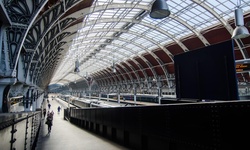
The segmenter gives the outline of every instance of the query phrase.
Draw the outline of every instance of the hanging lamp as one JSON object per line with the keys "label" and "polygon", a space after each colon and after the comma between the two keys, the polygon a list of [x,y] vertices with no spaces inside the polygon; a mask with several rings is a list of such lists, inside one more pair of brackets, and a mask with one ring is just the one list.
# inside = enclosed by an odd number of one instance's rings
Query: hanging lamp
{"label": "hanging lamp", "polygon": [[113,63],[112,69],[113,73],[116,73],[116,70],[114,60]]}
{"label": "hanging lamp", "polygon": [[74,71],[75,73],[79,73],[80,71],[79,67],[80,65],[78,59],[75,61],[75,67]]}
{"label": "hanging lamp", "polygon": [[237,7],[237,9],[235,11],[235,22],[236,28],[234,30],[231,38],[234,39],[238,39],[245,38],[249,36],[249,32],[247,28],[244,25],[243,11],[240,7],[240,3]]}
{"label": "hanging lamp", "polygon": [[150,14],[150,17],[156,19],[161,19],[166,17],[170,15],[170,12],[167,4],[165,0],[155,0],[155,1],[152,6]]}

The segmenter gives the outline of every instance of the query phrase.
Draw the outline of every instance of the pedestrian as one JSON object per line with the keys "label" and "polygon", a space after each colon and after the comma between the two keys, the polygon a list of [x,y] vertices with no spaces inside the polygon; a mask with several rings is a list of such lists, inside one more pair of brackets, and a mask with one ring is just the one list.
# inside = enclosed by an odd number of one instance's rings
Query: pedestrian
{"label": "pedestrian", "polygon": [[61,107],[59,105],[57,109],[58,109],[58,115],[60,113]]}
{"label": "pedestrian", "polygon": [[46,108],[44,108],[43,111],[44,119],[46,115]]}
{"label": "pedestrian", "polygon": [[53,118],[54,113],[53,110],[52,110],[50,114],[51,117]]}
{"label": "pedestrian", "polygon": [[51,131],[51,130],[53,123],[53,117],[50,115],[48,115],[45,123],[46,124],[48,125],[48,135]]}
{"label": "pedestrian", "polygon": [[48,109],[50,109],[51,105],[52,104],[48,104]]}
{"label": "pedestrian", "polygon": [[53,109],[50,113],[48,110],[47,117],[51,117],[53,120],[54,111],[53,113]]}

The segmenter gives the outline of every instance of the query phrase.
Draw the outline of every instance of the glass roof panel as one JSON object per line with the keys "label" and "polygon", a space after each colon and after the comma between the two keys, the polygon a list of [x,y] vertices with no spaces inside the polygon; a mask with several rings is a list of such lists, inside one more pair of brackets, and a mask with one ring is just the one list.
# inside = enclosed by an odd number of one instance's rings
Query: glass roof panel
{"label": "glass roof panel", "polygon": [[[134,38],[138,36],[127,33],[124,33],[119,37],[122,38],[123,38],[127,40],[132,40]],[[126,42],[126,44],[127,44],[127,43]]]}
{"label": "glass roof panel", "polygon": [[234,15],[233,12],[234,14],[234,9],[231,9],[237,6],[236,5],[236,1],[220,0],[222,1],[211,0],[209,1],[204,2],[211,7],[213,9],[225,19],[229,19]]}
{"label": "glass roof panel", "polygon": [[130,30],[136,33],[141,34],[150,28],[147,27],[139,24],[135,24],[134,26],[130,28]]}
{"label": "glass roof panel", "polygon": [[149,31],[145,33],[145,37],[146,36],[157,41],[161,41],[161,40],[166,38],[167,36],[160,32],[156,30],[150,29]]}
{"label": "glass roof panel", "polygon": [[173,14],[177,15],[181,14],[189,7],[191,7],[192,3],[190,0],[176,0],[172,1],[167,1],[168,6],[169,4],[169,9],[171,10],[171,14]]}
{"label": "glass roof panel", "polygon": [[120,46],[127,44],[125,43],[127,42],[123,41],[116,40],[111,43],[122,45]]}
{"label": "glass roof panel", "polygon": [[[166,45],[164,44],[176,42],[181,43],[182,37],[194,35],[199,32],[221,22],[219,19],[223,19],[226,23],[230,19],[234,19],[234,10],[238,4],[236,3],[239,1],[217,0],[178,0],[166,1],[172,14],[168,17],[163,19],[153,19],[148,16],[151,6],[154,0],[95,0],[92,6],[94,12],[89,14],[86,13],[82,23],[77,25],[78,31],[67,54],[66,58],[58,69],[56,74],[60,74],[59,77],[63,77],[69,70],[73,70],[71,66],[74,66],[75,60],[79,57],[82,67],[82,72],[86,72],[87,69],[90,74],[101,69],[112,65],[112,58],[119,62],[138,55],[147,51],[157,49]],[[242,0],[240,7],[246,12],[250,12],[250,0]],[[102,10],[95,11],[95,7],[102,6]],[[131,4],[131,8],[125,8],[125,4]],[[67,76],[69,80],[73,79],[75,75]],[[219,18],[215,18],[218,14]]]}
{"label": "glass roof panel", "polygon": [[133,44],[130,44],[130,43],[126,45],[126,48],[131,50],[131,51],[135,53],[143,49],[141,49],[141,48]]}
{"label": "glass roof panel", "polygon": [[177,21],[173,19],[168,19],[164,20],[158,24],[157,23],[157,28],[163,29],[168,32],[172,35],[175,35],[177,33],[182,33],[184,31],[191,32],[190,30],[188,31],[186,30],[188,30],[187,27],[184,26],[184,25]]}
{"label": "glass roof panel", "polygon": [[152,44],[153,44],[153,43],[145,38],[138,38],[134,41],[137,43],[146,47],[147,47]]}
{"label": "glass roof panel", "polygon": [[[159,48],[158,45],[151,45],[147,48],[150,49],[158,49]],[[159,44],[161,44],[160,42]]]}

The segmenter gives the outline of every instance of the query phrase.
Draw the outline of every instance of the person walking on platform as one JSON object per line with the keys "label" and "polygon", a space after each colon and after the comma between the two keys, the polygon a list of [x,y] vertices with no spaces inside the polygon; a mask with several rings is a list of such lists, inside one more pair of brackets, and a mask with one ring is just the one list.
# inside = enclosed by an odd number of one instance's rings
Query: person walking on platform
{"label": "person walking on platform", "polygon": [[43,110],[43,115],[45,119],[46,114],[46,110],[47,111],[45,107]]}
{"label": "person walking on platform", "polygon": [[51,130],[53,123],[53,119],[52,115],[48,115],[45,123],[46,124],[48,125],[48,135],[51,131]]}
{"label": "person walking on platform", "polygon": [[50,115],[52,118],[53,120],[54,111],[53,113],[53,109],[50,114]]}
{"label": "person walking on platform", "polygon": [[58,114],[60,114],[61,107],[59,105],[57,109],[58,109]]}
{"label": "person walking on platform", "polygon": [[47,117],[51,117],[53,121],[53,116],[54,114],[53,109],[50,113],[48,110]]}
{"label": "person walking on platform", "polygon": [[51,105],[49,102],[48,107],[49,110],[51,106]]}

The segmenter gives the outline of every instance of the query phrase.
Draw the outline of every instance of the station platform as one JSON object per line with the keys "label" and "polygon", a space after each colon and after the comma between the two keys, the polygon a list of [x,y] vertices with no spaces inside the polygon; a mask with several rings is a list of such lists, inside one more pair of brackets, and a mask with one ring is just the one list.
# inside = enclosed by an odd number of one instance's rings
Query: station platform
{"label": "station platform", "polygon": [[[52,129],[50,134],[48,134],[48,131],[47,126],[45,123],[46,118],[42,120],[41,128],[39,133],[38,142],[37,140],[36,150],[71,150],[69,149],[76,150],[104,150],[102,149],[109,150],[126,150],[129,148],[126,148],[113,142],[98,135],[96,135],[86,130],[80,128],[72,124],[68,121],[64,119],[63,108],[67,108],[68,104],[65,102],[61,100],[52,100],[51,98],[49,99],[51,106],[50,111],[54,111],[53,124]],[[45,108],[48,110],[47,102],[43,103],[43,108]],[[57,112],[57,108],[59,105],[62,108],[60,113]]]}

